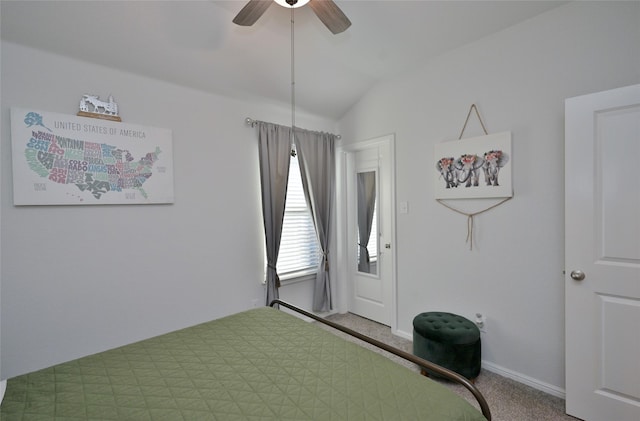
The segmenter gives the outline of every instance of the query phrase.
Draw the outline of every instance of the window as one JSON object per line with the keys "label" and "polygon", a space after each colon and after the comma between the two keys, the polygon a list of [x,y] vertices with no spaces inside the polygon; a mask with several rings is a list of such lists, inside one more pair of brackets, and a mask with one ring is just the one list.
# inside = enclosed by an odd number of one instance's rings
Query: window
{"label": "window", "polygon": [[289,279],[316,272],[320,259],[320,251],[311,214],[305,199],[297,156],[291,158],[286,203],[281,242],[277,266],[278,275],[283,280]]}
{"label": "window", "polygon": [[[369,254],[370,262],[374,262],[377,261],[378,255],[378,251],[377,244],[378,240],[377,223],[377,200],[374,208],[374,212],[372,218],[372,223],[369,240],[367,244],[367,250]],[[357,251],[357,261],[360,262],[360,247],[356,247]],[[360,243],[359,236],[358,232],[358,243]]]}
{"label": "window", "polygon": [[367,246],[368,251],[370,258],[370,262],[374,262],[377,261],[378,253],[378,248],[377,241],[378,243],[377,216],[377,199],[374,208],[374,212],[372,218],[372,224],[370,236]]}

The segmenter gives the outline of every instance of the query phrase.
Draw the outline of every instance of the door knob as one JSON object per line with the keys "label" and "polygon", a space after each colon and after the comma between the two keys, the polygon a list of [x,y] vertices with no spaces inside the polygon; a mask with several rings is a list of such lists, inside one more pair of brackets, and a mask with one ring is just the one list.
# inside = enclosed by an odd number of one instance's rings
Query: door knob
{"label": "door knob", "polygon": [[572,279],[577,281],[581,281],[585,279],[585,273],[579,270],[573,270],[570,275]]}

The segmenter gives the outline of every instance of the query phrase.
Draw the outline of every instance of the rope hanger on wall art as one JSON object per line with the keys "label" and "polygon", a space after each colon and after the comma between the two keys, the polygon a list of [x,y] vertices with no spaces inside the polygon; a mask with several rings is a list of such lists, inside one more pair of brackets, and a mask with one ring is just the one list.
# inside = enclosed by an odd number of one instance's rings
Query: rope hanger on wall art
{"label": "rope hanger on wall art", "polygon": [[[461,132],[458,141],[436,144],[434,148],[435,152],[437,176],[435,190],[436,201],[451,210],[467,217],[467,236],[466,240],[470,245],[470,251],[473,247],[474,217],[490,210],[504,203],[513,197],[512,183],[512,166],[510,161],[511,151],[511,132],[505,132],[489,135],[477,109],[476,105],[472,103]],[[478,199],[481,198],[493,198],[502,200],[477,212],[466,212],[445,202],[450,199]],[[484,136],[462,139],[472,112],[474,111],[485,134]],[[484,180],[480,181],[483,174]]]}

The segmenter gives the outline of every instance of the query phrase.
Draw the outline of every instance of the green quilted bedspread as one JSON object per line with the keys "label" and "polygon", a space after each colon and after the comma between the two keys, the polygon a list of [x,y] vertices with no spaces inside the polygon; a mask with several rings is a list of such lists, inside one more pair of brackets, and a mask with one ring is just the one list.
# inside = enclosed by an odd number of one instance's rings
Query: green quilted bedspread
{"label": "green quilted bedspread", "polygon": [[265,307],[241,313],[58,365],[8,380],[6,393],[0,409],[1,420],[225,420],[484,420],[481,413],[464,400],[442,386],[374,352],[340,338],[318,327],[278,310]]}

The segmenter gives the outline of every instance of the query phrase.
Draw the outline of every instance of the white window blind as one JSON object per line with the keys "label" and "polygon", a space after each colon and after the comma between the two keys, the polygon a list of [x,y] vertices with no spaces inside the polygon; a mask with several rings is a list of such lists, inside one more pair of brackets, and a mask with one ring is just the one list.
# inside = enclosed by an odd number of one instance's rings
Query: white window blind
{"label": "white window blind", "polygon": [[377,261],[378,253],[378,249],[377,245],[378,241],[378,236],[379,236],[377,228],[377,200],[376,202],[372,219],[372,225],[371,229],[370,236],[367,247],[370,258],[370,261]]}
{"label": "white window blind", "polygon": [[310,211],[305,200],[297,157],[292,157],[290,163],[290,169],[281,243],[277,264],[277,270],[280,278],[285,279],[316,272],[319,263],[320,251]]}

